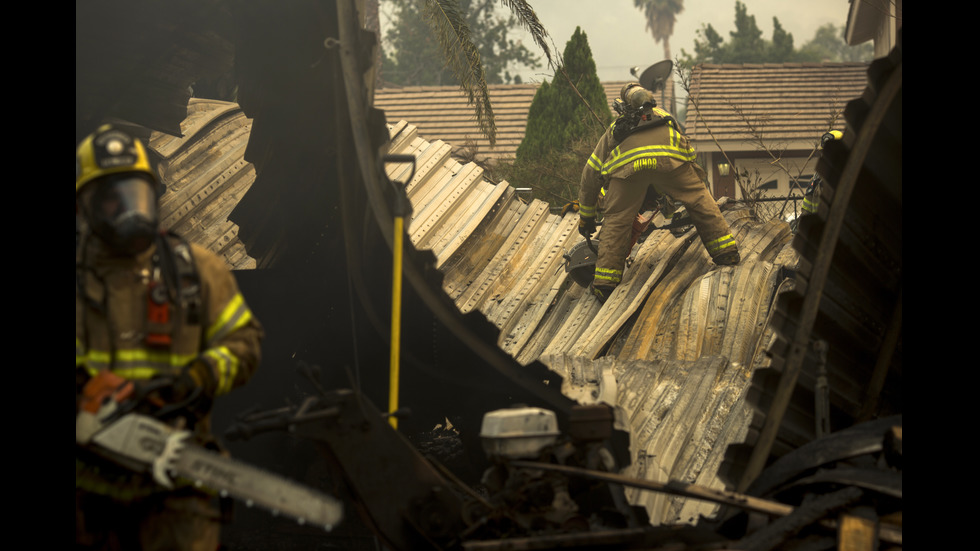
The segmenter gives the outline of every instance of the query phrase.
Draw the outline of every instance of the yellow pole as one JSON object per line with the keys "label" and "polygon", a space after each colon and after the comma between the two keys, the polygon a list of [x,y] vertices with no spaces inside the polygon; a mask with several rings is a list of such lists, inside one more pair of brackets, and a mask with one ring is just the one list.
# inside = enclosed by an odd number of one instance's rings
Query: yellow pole
{"label": "yellow pole", "polygon": [[397,429],[397,418],[394,414],[398,408],[399,374],[400,342],[400,329],[402,278],[403,217],[397,215],[394,220],[393,261],[392,304],[390,360],[389,395],[389,421],[392,427]]}
{"label": "yellow pole", "polygon": [[[411,205],[407,196],[407,185],[415,175],[415,156],[406,154],[388,154],[381,159],[384,166],[390,163],[405,163],[411,165],[411,170],[404,182],[388,180],[395,188],[393,211],[394,216],[392,249],[393,253],[392,309],[389,387],[389,422],[393,429],[397,429],[398,424],[396,414],[399,407],[399,394],[400,328],[402,293],[403,251],[404,218],[411,215]],[[382,174],[388,177],[387,168],[382,168]]]}

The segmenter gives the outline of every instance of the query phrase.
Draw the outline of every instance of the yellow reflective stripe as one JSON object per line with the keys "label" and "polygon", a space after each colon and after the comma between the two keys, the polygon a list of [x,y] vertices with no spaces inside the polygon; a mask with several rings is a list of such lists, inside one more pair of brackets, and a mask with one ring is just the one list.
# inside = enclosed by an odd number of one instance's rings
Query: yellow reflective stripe
{"label": "yellow reflective stripe", "polygon": [[580,216],[591,217],[595,217],[596,210],[596,206],[589,206],[580,204],[579,212]]}
{"label": "yellow reflective stripe", "polygon": [[818,201],[811,201],[808,197],[804,197],[802,208],[804,212],[808,212],[812,213],[817,211],[819,203]]}
{"label": "yellow reflective stripe", "polygon": [[669,134],[670,138],[670,142],[673,147],[678,148],[680,147],[680,134],[673,126],[668,124]]}
{"label": "yellow reflective stripe", "polygon": [[[669,140],[672,147],[676,148],[680,148],[680,139],[681,135],[677,128],[668,120],[667,125],[669,132]],[[671,114],[659,107],[653,107],[652,112],[661,118],[671,117]]]}
{"label": "yellow reflective stripe", "polygon": [[111,367],[114,372],[126,378],[133,379],[146,379],[161,374],[172,373],[175,369],[185,366],[197,356],[193,354],[180,355],[172,354],[168,351],[161,351],[142,349],[127,349],[116,351],[114,361],[111,354],[107,351],[90,351],[83,356],[82,360],[88,373],[94,375],[103,370],[107,370]]}
{"label": "yellow reflective stripe", "polygon": [[150,379],[160,374],[159,370],[148,368],[132,367],[134,368],[118,368],[113,370],[114,373],[119,375],[124,378],[129,379]]}
{"label": "yellow reflective stripe", "polygon": [[602,167],[602,174],[607,175],[613,171],[637,160],[641,158],[648,158],[665,157],[674,158],[685,162],[689,161],[693,162],[696,158],[695,152],[691,148],[683,149],[666,145],[658,145],[635,148],[624,153],[620,153],[619,148],[613,149],[613,155]]}
{"label": "yellow reflective stripe", "polygon": [[588,160],[587,165],[591,168],[596,171],[601,171],[601,160],[593,153]]}
{"label": "yellow reflective stripe", "polygon": [[715,252],[737,244],[736,242],[731,234],[729,234],[706,243],[706,247],[711,254]]}
{"label": "yellow reflective stripe", "polygon": [[214,324],[209,327],[206,333],[206,341],[210,343],[223,338],[247,324],[252,318],[251,312],[247,306],[242,295],[238,292],[220,314]]}
{"label": "yellow reflective stripe", "polygon": [[614,269],[605,269],[596,267],[593,279],[598,280],[606,281],[618,284],[622,279],[623,271]]}
{"label": "yellow reflective stripe", "polygon": [[223,346],[219,346],[208,350],[202,355],[209,359],[214,369],[217,383],[216,391],[216,395],[224,394],[230,391],[237,376],[240,364],[238,357],[231,353],[229,349]]}

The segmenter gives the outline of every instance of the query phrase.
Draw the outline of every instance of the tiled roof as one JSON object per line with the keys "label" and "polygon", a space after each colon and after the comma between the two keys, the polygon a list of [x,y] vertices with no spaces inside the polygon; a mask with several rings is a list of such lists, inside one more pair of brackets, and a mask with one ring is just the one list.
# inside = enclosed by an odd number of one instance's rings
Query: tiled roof
{"label": "tiled roof", "polygon": [[811,149],[818,136],[830,128],[832,119],[837,118],[834,128],[843,129],[843,108],[848,101],[861,95],[867,80],[868,65],[864,63],[789,63],[785,64],[705,64],[695,67],[691,76],[691,90],[688,98],[685,124],[687,132],[700,150],[718,150],[713,140],[718,140],[727,148],[734,148],[732,142],[751,145],[753,134],[763,136],[766,142],[784,144],[787,149]]}
{"label": "tiled roof", "polygon": [[[831,117],[839,117],[838,127],[844,123],[840,115],[846,102],[860,95],[866,82],[868,65],[864,63],[793,63],[789,64],[702,64],[693,69],[691,80],[691,95],[688,99],[685,124],[689,135],[699,148],[708,151],[716,148],[714,138],[731,148],[733,141],[751,150],[752,128],[758,129],[769,143],[778,142],[788,148],[810,150],[816,138],[830,127]],[[497,144],[492,149],[475,122],[474,109],[458,86],[432,86],[377,89],[374,105],[384,110],[390,123],[404,120],[415,126],[422,138],[452,143],[455,156],[480,160],[512,160],[525,132],[527,114],[538,84],[490,85],[489,90],[497,127]],[[602,83],[609,101],[616,97],[625,81]],[[693,101],[698,103],[701,119],[697,116]],[[475,145],[476,157],[470,156]]]}
{"label": "tiled roof", "polygon": [[[460,156],[459,152],[477,147],[476,160],[513,160],[525,133],[527,114],[539,84],[520,84],[516,85],[489,85],[489,90],[497,131],[495,147],[491,148],[476,123],[473,106],[468,104],[466,95],[456,86],[437,86],[386,88],[375,90],[374,106],[384,110],[388,121],[392,123],[404,120],[418,128],[419,134],[428,140],[443,140],[454,145],[454,153]],[[623,82],[602,83],[608,98],[617,96]]]}

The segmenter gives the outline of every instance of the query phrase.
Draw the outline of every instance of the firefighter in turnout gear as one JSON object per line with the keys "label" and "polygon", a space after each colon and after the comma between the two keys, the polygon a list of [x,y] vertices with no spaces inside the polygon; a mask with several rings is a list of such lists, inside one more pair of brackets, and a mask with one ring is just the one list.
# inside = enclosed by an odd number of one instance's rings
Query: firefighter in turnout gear
{"label": "firefighter in turnout gear", "polygon": [[589,238],[596,230],[597,203],[600,191],[605,186],[602,232],[592,288],[593,293],[603,303],[622,279],[631,240],[632,225],[650,187],[684,205],[704,245],[714,262],[719,265],[737,264],[740,260],[737,244],[728,225],[706,187],[703,170],[695,163],[695,150],[671,115],[656,106],[653,94],[637,83],[628,83],[621,91],[621,97],[616,103],[617,111],[623,113],[604,133],[583,170],[579,195],[580,234]]}
{"label": "firefighter in turnout gear", "polygon": [[262,327],[249,309],[224,261],[204,248],[158,228],[157,201],[161,186],[141,141],[119,127],[105,125],[81,142],[76,151],[76,219],[81,223],[76,245],[76,548],[105,549],[215,549],[219,546],[220,511],[213,496],[194,489],[190,481],[175,480],[172,489],[157,484],[151,475],[131,471],[95,455],[79,442],[79,405],[90,382],[111,373],[144,388],[159,388],[152,396],[158,405],[188,404],[166,421],[189,432],[197,443],[218,449],[209,429],[212,400],[247,382],[259,364]]}
{"label": "firefighter in turnout gear", "polygon": [[[819,205],[819,190],[822,180],[819,175],[814,174],[804,194],[801,216],[805,215],[814,214],[817,212]],[[826,147],[828,143],[841,139],[844,134],[840,131],[832,130],[822,135],[820,141],[819,147],[821,151]]]}

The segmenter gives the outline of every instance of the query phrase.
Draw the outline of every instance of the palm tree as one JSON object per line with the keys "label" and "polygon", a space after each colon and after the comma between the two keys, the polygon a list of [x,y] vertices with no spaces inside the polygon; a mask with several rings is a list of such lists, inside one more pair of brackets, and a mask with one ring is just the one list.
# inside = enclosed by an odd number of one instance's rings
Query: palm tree
{"label": "palm tree", "polygon": [[[656,43],[663,42],[665,59],[672,59],[669,40],[672,35],[677,15],[683,11],[683,0],[634,0],[635,7],[643,10],[647,20],[647,27],[650,31]],[[668,79],[665,87],[668,109],[671,113],[675,113],[674,88],[672,74]]]}

